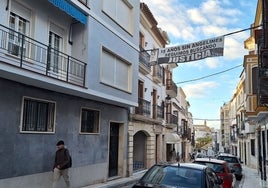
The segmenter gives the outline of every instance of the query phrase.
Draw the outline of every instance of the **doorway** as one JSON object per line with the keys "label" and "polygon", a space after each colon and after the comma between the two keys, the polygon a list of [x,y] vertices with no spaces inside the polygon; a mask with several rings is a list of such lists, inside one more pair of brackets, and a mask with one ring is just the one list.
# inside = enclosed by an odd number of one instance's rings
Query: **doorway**
{"label": "doorway", "polygon": [[120,124],[118,123],[110,123],[110,127],[109,148],[109,169],[108,176],[111,177],[118,176],[118,170],[119,146],[119,128]]}
{"label": "doorway", "polygon": [[147,138],[146,134],[142,131],[139,131],[134,135],[133,140],[133,170],[134,172],[137,171],[145,169],[146,165],[146,154],[147,156],[146,147],[146,142]]}

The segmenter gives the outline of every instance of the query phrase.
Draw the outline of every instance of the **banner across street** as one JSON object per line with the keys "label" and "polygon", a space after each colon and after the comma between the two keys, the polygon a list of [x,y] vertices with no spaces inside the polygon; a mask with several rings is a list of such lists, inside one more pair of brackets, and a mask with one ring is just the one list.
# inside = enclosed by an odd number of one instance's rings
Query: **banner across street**
{"label": "banner across street", "polygon": [[203,59],[210,57],[223,56],[224,46],[224,36],[220,36],[222,37],[218,37],[200,41],[192,43],[182,45],[171,47],[156,49],[151,51],[151,53],[150,62],[153,64],[158,63],[156,64],[161,64],[165,63],[169,64],[174,63],[184,63],[192,61],[195,61]]}

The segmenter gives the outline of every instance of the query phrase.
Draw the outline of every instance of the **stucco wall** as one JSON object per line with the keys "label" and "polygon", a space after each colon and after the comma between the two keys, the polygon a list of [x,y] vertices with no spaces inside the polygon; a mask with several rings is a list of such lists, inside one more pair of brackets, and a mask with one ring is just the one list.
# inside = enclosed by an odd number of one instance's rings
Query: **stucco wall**
{"label": "stucco wall", "polygon": [[[66,145],[69,149],[73,159],[73,167],[71,171],[77,184],[87,184],[98,181],[102,181],[107,177],[108,157],[109,124],[111,121],[122,122],[125,126],[122,136],[126,138],[127,132],[127,110],[123,108],[112,106],[59,93],[51,91],[39,89],[0,78],[0,161],[0,169],[5,169],[0,171],[0,187],[15,187],[6,185],[1,183],[12,182],[4,179],[18,177],[23,179],[23,181],[33,179],[32,174],[41,180],[35,186],[42,184],[46,185],[50,183],[47,180],[52,169],[55,151],[57,149],[55,144],[59,139],[63,139]],[[22,97],[25,96],[52,101],[56,101],[56,122],[55,133],[47,134],[42,133],[36,134],[20,133],[20,122]],[[89,134],[85,135],[79,134],[80,118],[80,113],[81,107],[85,107],[97,109],[101,111],[100,130],[100,134],[91,135]],[[126,161],[127,151],[127,144],[125,139],[123,149],[124,147],[123,157]],[[28,181],[29,185],[36,183]],[[22,177],[26,175],[26,179]],[[31,175],[31,179],[28,175]]]}

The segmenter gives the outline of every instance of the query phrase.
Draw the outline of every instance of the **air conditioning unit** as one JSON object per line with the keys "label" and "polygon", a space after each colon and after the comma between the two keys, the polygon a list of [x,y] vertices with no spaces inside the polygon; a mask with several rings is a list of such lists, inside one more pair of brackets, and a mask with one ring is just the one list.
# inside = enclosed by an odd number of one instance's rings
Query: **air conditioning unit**
{"label": "air conditioning unit", "polygon": [[12,54],[13,55],[18,56],[19,55],[20,47],[19,45],[11,42],[9,42],[8,45],[8,53]]}

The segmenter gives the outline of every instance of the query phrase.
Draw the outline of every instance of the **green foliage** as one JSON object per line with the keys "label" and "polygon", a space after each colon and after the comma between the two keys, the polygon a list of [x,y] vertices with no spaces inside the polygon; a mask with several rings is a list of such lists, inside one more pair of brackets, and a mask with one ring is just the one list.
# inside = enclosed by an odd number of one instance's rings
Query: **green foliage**
{"label": "green foliage", "polygon": [[195,145],[196,149],[200,148],[212,142],[212,137],[210,136],[205,136],[207,137],[199,138],[196,140],[196,144]]}

